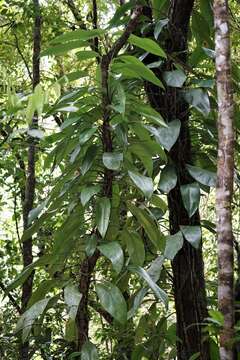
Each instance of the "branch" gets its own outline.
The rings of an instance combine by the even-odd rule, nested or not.
[[[83,19],[82,18],[81,14],[79,10],[76,6],[73,0],[64,0],[64,2],[70,9],[75,19],[78,23],[79,27],[84,30],[87,30],[86,24],[85,24]]]
[[[23,61],[25,66],[27,70],[28,75],[32,83],[33,80],[31,72],[27,62],[23,54],[19,45],[18,39],[16,33],[14,32],[13,34],[15,38],[15,45],[18,52]]]
[[[5,286],[0,280],[0,287],[3,291],[5,294],[6,295],[7,295],[12,304],[15,308],[20,315],[21,313],[21,309],[17,302],[12,295],[8,292],[7,291]]]

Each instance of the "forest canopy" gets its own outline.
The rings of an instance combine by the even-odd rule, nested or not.
[[[240,70],[239,55],[240,10],[238,1],[230,0],[88,0],[0,0],[0,9],[0,297],[0,359],[39,360],[69,359],[92,360],[240,360],[240,224],[239,123]]]

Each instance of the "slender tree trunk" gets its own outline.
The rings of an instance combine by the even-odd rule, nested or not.
[[[177,342],[177,352],[178,360],[187,360],[195,353],[200,353],[200,359],[205,360],[209,360],[209,352],[208,343],[203,343],[201,324],[207,316],[207,310],[205,289],[204,270],[202,251],[201,246],[197,251],[185,240],[182,248],[175,257],[172,263],[174,291],[175,304],[177,320],[177,336],[182,340]],[[186,164],[192,163],[191,152],[191,141],[188,122],[189,120],[189,108],[180,95],[178,89],[169,87],[163,94],[163,91],[147,83],[146,88],[148,97],[152,106],[159,111],[167,122],[177,119],[181,120],[181,128],[178,140],[169,153],[170,161],[174,164],[178,177],[178,181],[176,187],[168,194],[170,233],[174,234],[179,231],[181,225],[200,225],[200,220],[198,212],[190,219],[184,207],[179,186],[193,182],[187,171]],[[190,18],[193,7],[194,0],[172,0],[169,9],[169,36],[166,42],[166,50],[168,54],[174,53],[175,57],[183,63],[186,63],[187,57],[187,38]],[[168,61],[165,66],[165,70],[174,70],[172,61]],[[156,71],[156,75],[161,79],[161,72]]]
[[[27,169],[23,207],[23,227],[25,231],[28,227],[28,216],[33,207],[35,192],[35,169],[36,147],[35,140],[29,138]],[[40,81],[40,57],[41,35],[41,20],[39,0],[33,0],[34,10],[35,16],[34,20],[33,39],[32,77],[32,85],[33,91]],[[21,312],[25,311],[32,293],[33,279],[34,273],[32,273],[23,284],[21,300]],[[33,259],[32,248],[32,237],[23,242],[22,249],[23,265],[25,267],[32,263]],[[29,343],[25,342],[20,348],[20,360],[29,360]],[[31,128],[38,128],[38,120],[36,114],[35,114],[32,120]]]
[[[223,328],[220,334],[220,356],[221,360],[229,360],[233,359],[233,352],[231,344],[234,333],[234,297],[233,274],[233,243],[231,203],[232,201],[234,174],[234,135],[233,122],[234,114],[233,93],[231,81],[231,66],[230,43],[230,36],[228,20],[228,0],[214,0],[215,39],[216,61],[217,89],[218,101],[218,156],[217,177],[216,200],[217,231],[218,247],[218,306],[224,317],[224,323]]]

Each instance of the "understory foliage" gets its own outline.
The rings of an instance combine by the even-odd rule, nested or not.
[[[119,2],[115,1],[48,0],[39,2],[41,17],[41,36],[40,83],[33,87],[34,69],[32,65],[34,23],[36,16],[34,1],[4,0],[0,3],[0,153],[1,214],[0,263],[1,312],[0,359],[19,359],[19,350],[27,343],[27,359],[152,360],[177,358],[177,343],[181,343],[175,311],[175,297],[171,264],[186,242],[198,252],[202,247],[204,264],[208,315],[201,324],[191,324],[199,327],[203,343],[209,348],[209,357],[205,358],[197,351],[185,360],[204,359],[219,360],[219,333],[223,325],[223,317],[217,308],[217,274],[216,233],[214,203],[216,180],[217,148],[217,96],[216,92],[213,14],[211,0],[197,0],[193,6],[187,41],[189,50],[187,61],[181,61],[178,53],[168,53],[170,2],[165,0]],[[176,101],[184,104],[189,117],[188,124],[191,142],[191,162],[184,165],[190,182],[180,184],[179,169],[170,155],[184,125],[180,118],[166,119],[150,102],[146,92],[148,83],[164,98],[167,89],[176,89]],[[239,203],[238,142],[239,123],[238,102],[240,77],[238,53],[239,11],[237,2],[230,1],[230,23],[232,35],[232,77],[236,107],[235,118],[236,134],[235,179],[233,201],[233,222],[236,251],[235,273],[237,286],[240,269],[238,265]],[[200,213],[200,224],[180,223],[178,232],[171,233],[169,223],[169,195],[177,186],[180,190],[179,203],[183,204],[187,218],[192,219]],[[35,175],[34,206],[29,210],[27,227],[23,228],[23,217],[26,183],[29,173],[29,148],[35,148]],[[33,275],[33,284],[26,307],[22,307],[22,286]],[[32,262],[23,268],[24,242],[32,240]],[[238,316],[236,312],[235,333],[232,343],[237,344],[239,340]]]

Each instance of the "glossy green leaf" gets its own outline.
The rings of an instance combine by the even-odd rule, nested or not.
[[[181,70],[174,70],[172,71],[165,71],[163,74],[163,78],[167,86],[181,88],[185,82],[186,81],[186,77],[185,73]]]
[[[113,97],[113,98],[111,106],[115,111],[121,114],[123,114],[125,113],[126,101],[126,95],[124,89],[124,88],[121,83],[122,82],[117,82],[114,87],[113,92],[114,90]]]
[[[18,332],[22,330],[22,339],[24,343],[27,339],[30,333],[32,327],[37,318],[43,313],[48,303],[49,299],[44,299],[39,301],[33,305],[27,310],[22,314],[17,323],[16,327],[15,332]]]
[[[123,235],[131,261],[131,263],[137,266],[141,266],[144,264],[145,256],[145,250],[144,243],[142,239],[137,232],[125,230]]]
[[[122,269],[124,261],[124,256],[123,251],[121,247],[118,242],[111,242],[98,246],[98,248],[102,254],[108,258],[111,262],[113,266],[113,269],[118,273],[120,273]]]
[[[59,45],[54,46],[47,49],[42,52],[41,54],[42,58],[44,56],[51,56],[62,55],[72,50],[82,47],[86,46],[85,42],[81,40],[77,40],[73,41]]]
[[[137,173],[136,172],[128,171],[128,173],[131,179],[134,183],[143,193],[147,199],[150,199],[152,195],[154,190],[153,183],[152,179],[150,178]]]
[[[110,216],[111,208],[111,204],[109,199],[104,197],[105,198],[102,198],[98,199],[96,206],[96,224],[100,234],[104,238],[106,234],[108,228]]]
[[[174,166],[170,165],[166,165],[162,171],[161,172],[160,179],[158,187],[163,193],[167,193],[167,194],[176,186],[177,182],[177,175]]]
[[[193,89],[185,90],[183,94],[184,95],[184,99],[191,105],[199,111],[205,116],[207,117],[209,114],[211,109],[210,107],[210,103],[209,98],[207,92],[202,90],[203,89],[197,88],[199,89]]]
[[[86,51],[81,51],[76,53],[77,59],[81,61],[82,61],[95,58],[99,57],[99,54],[97,52],[88,50],[84,50]]]
[[[96,286],[96,291],[99,299],[102,306],[108,313],[112,315],[115,320],[122,324],[125,324],[127,320],[127,307],[126,302],[122,294],[118,288],[113,284],[109,282],[106,282],[102,283],[97,283]]]
[[[137,219],[139,224],[143,227],[147,235],[151,241],[157,249],[162,250],[164,245],[163,236],[159,230],[157,225],[153,219],[147,212],[147,211],[140,208],[138,208],[133,205],[129,203],[128,202],[128,207],[131,212],[136,218]]]
[[[190,174],[195,180],[204,185],[211,187],[215,187],[216,183],[216,175],[214,172],[200,168],[195,166],[189,165],[187,165],[187,168]]]
[[[83,145],[84,144],[94,135],[97,130],[97,127],[95,126],[91,127],[93,128],[86,129],[80,133],[79,138],[79,145]]]
[[[143,116],[148,120],[151,122],[156,123],[154,124],[159,125],[167,128],[168,125],[167,125],[159,112],[158,112],[150,106],[146,104],[141,104],[137,103],[136,105],[134,104],[132,104],[133,109],[139,114]]]
[[[147,127],[150,132],[155,136],[156,141],[160,143],[168,152],[176,142],[179,136],[180,131],[181,123],[178,119],[172,121],[167,124],[167,127],[158,128],[158,129],[151,127]]]
[[[166,293],[156,284],[147,272],[147,271],[142,268],[138,266],[129,266],[129,270],[135,273],[136,273],[145,280],[148,285],[153,291],[157,298],[163,302],[166,308],[168,307],[168,297]]]
[[[92,235],[86,239],[85,250],[87,256],[92,256],[94,253],[96,249],[98,240],[96,235],[94,234]]]
[[[75,320],[77,313],[79,304],[81,300],[82,296],[82,294],[81,294],[76,286],[72,284],[68,284],[64,289],[64,300],[68,307],[69,313],[69,317],[73,320]]]
[[[135,35],[131,34],[128,40],[129,43],[142,49],[143,49],[148,52],[161,57],[166,58],[166,55],[163,49],[154,41],[150,39],[146,38],[142,38]]]
[[[103,163],[105,167],[111,170],[119,170],[120,167],[123,160],[123,155],[122,153],[106,152],[104,153],[103,154]]]
[[[163,28],[168,24],[169,20],[170,19],[163,19],[159,20],[156,24],[154,28],[154,37],[157,41],[158,39],[158,38]]]
[[[181,248],[182,248],[184,241],[181,231],[179,231],[179,232],[173,235],[170,235],[166,237],[166,246],[164,254],[165,257],[170,260],[173,260],[176,255]]]
[[[120,57],[121,60],[124,61],[125,65],[128,69],[133,71],[137,76],[156,85],[157,86],[164,88],[162,83],[151,70],[140,61],[140,60],[133,56],[127,55],[125,55]]]
[[[69,32],[70,31],[63,34],[57,37],[50,42],[54,44],[59,43],[63,43],[65,42],[77,40],[86,41],[98,36],[103,35],[105,32],[105,30],[101,29],[95,29],[89,30],[80,29]]]
[[[194,226],[188,225],[190,226],[185,225],[180,227],[181,231],[185,238],[194,248],[198,249],[201,242],[201,230],[200,226]]]
[[[87,150],[87,151],[83,160],[83,162],[80,168],[83,176],[84,175],[90,170],[90,169],[92,165],[94,160],[97,153],[97,147],[95,145],[91,145]]]
[[[190,183],[192,184],[182,185],[180,188],[182,198],[184,206],[187,211],[189,215],[189,217],[192,217],[193,215],[197,210],[199,206],[200,198],[200,188],[198,183]]]
[[[93,196],[99,193],[101,189],[101,186],[99,185],[92,185],[94,186],[84,187],[81,193],[80,197],[82,205],[85,206]]]
[[[92,343],[90,341],[86,341],[83,346],[81,352],[81,360],[97,360],[99,359],[96,346]]]

